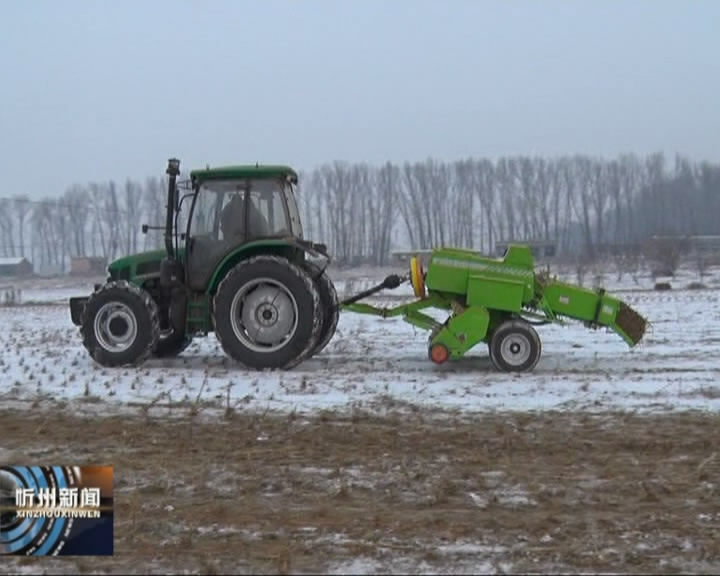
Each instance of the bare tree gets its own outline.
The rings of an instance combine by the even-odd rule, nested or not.
[[[69,221],[71,233],[71,240],[69,246],[71,256],[83,257],[87,255],[86,232],[91,200],[87,190],[77,185],[75,185],[66,191],[64,198],[64,205]]]
[[[516,192],[516,182],[512,159],[502,158],[496,163],[495,172],[495,181],[497,189],[497,193],[500,202],[498,208],[499,212],[500,234],[505,241],[515,241],[521,234],[518,224],[519,218],[517,208],[519,204]]]
[[[31,205],[27,196],[23,194],[14,196],[13,203],[16,221],[18,228],[18,241],[19,253],[21,257],[26,257],[24,244],[25,236],[25,224],[26,218],[29,214],[31,209]]]
[[[118,253],[121,241],[121,228],[123,223],[123,219],[126,213],[122,212],[118,200],[117,189],[114,181],[111,180],[107,185],[105,192],[105,201],[103,204],[103,219],[109,233],[108,254],[109,259],[114,259]]]
[[[425,248],[429,245],[426,238],[427,226],[423,219],[422,200],[416,180],[412,165],[406,163],[402,169],[402,178],[401,191],[400,210],[403,221],[405,225],[408,239],[412,248]]]
[[[2,232],[2,253],[6,256],[15,257],[15,250],[13,234],[13,220],[11,210],[5,210],[5,208],[10,203],[5,199],[3,208],[0,212],[0,232]]]
[[[39,253],[40,266],[51,266],[56,258],[53,246],[52,211],[53,211],[51,199],[44,199],[33,206],[31,217],[31,224],[33,231],[33,235],[37,235],[39,243],[38,247]]]
[[[377,212],[378,224],[374,231],[375,235],[372,242],[373,248],[373,258],[376,264],[384,265],[389,255],[396,210],[396,200],[399,194],[400,174],[398,167],[387,162],[377,173],[375,192],[375,208]]]
[[[143,194],[144,213],[147,219],[145,223],[154,226],[161,226],[163,223],[163,210],[166,197],[165,191],[160,180],[154,176],[146,180],[144,193]],[[162,233],[158,230],[149,230],[143,241],[143,250],[156,249],[160,247],[162,242]]]
[[[482,206],[480,199],[476,202],[474,165],[472,160],[466,159],[455,163],[452,168],[454,186],[453,201],[453,217],[456,229],[453,243],[462,246],[472,248],[475,244],[475,233],[476,229],[482,245],[484,222],[481,214],[476,214],[477,205]]]
[[[299,171],[298,178],[298,184],[296,187],[296,200],[301,217],[304,235],[309,238],[316,238],[315,234],[313,212],[317,190],[312,184],[311,175]]]
[[[678,155],[669,169],[662,153],[643,157],[623,155],[611,160],[581,156],[550,158],[529,157],[473,158],[447,163],[432,159],[403,165],[332,162],[302,174],[298,188],[298,202],[306,236],[327,244],[335,260],[347,264],[366,262],[384,264],[395,242],[409,242],[412,248],[431,248],[444,244],[493,251],[498,239],[513,241],[535,239],[554,240],[560,254],[578,264],[576,273],[584,278],[586,265],[594,258],[608,253],[614,260],[618,275],[640,268],[644,252],[653,260],[656,270],[676,268],[681,257],[689,253],[678,237],[720,233],[720,164],[696,163]],[[22,194],[0,201],[0,254],[14,256],[28,253],[28,239],[32,258],[44,266],[64,266],[68,256],[102,255],[109,259],[119,255],[162,246],[162,233],[153,230],[138,243],[139,224],[163,225],[167,182],[166,176],[148,178],[142,186],[128,177],[118,193],[114,182],[71,185],[59,199],[30,200]],[[659,255],[646,250],[653,235],[674,238],[675,246]],[[187,205],[177,219],[181,230],[186,225]],[[706,261],[695,261],[699,274],[705,274]]]
[[[110,253],[107,237],[108,233],[106,229],[105,214],[104,190],[96,183],[89,183],[89,194],[93,212],[92,223],[92,244],[100,247],[100,253],[98,254],[97,248],[93,248],[91,255],[96,256],[100,255],[108,260]]]
[[[139,222],[142,212],[142,206],[141,202],[142,194],[142,188],[135,182],[127,179],[125,185],[125,211],[122,216],[125,223],[126,245],[126,254],[137,253],[137,238],[139,227]]]
[[[575,185],[572,190],[570,198],[574,212],[580,223],[585,244],[585,252],[590,260],[593,260],[595,256],[595,247],[593,241],[591,215],[591,206],[595,176],[593,162],[590,158],[578,156],[575,159],[574,165],[576,178]]]
[[[322,172],[324,184],[325,199],[327,206],[332,246],[338,262],[345,264],[350,263],[352,250],[352,212],[350,186],[350,173],[347,163],[335,162],[334,164],[323,167]]]
[[[72,225],[68,221],[68,213],[63,207],[58,204],[53,207],[51,215],[51,226],[54,243],[56,250],[55,263],[59,273],[64,273],[67,268],[67,260],[69,249]],[[84,221],[80,226],[84,226]]]

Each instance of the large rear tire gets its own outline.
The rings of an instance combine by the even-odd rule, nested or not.
[[[279,256],[264,255],[251,258],[240,263],[227,274],[220,284],[214,299],[213,316],[215,334],[226,354],[251,369],[290,369],[304,360],[314,349],[323,324],[323,317],[319,294],[309,274],[302,268]]]
[[[84,310],[81,328],[83,344],[95,361],[102,366],[113,367],[140,364],[151,355],[158,341],[160,329],[158,309],[155,302],[147,291],[126,281],[119,281],[106,284],[90,296]]]
[[[314,281],[317,290],[320,296],[320,302],[323,312],[323,322],[317,343],[312,352],[312,356],[317,355],[323,351],[329,343],[335,334],[339,320],[340,309],[338,296],[336,290],[332,281],[327,274],[327,272],[314,262],[306,260],[304,266]]]
[[[514,319],[502,322],[493,333],[489,343],[490,358],[496,369],[505,372],[529,372],[533,370],[539,361],[542,351],[541,341],[535,329],[528,323],[522,320]]]

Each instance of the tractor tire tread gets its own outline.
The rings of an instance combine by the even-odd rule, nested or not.
[[[84,308],[80,330],[83,344],[95,361],[104,366],[135,366],[140,365],[152,355],[159,339],[160,329],[160,316],[158,306],[148,291],[126,280],[109,281],[104,284],[96,291],[91,294]],[[126,292],[135,297],[145,308],[149,315],[150,338],[142,352],[129,362],[103,360],[103,349],[95,342],[91,319],[89,315],[95,301],[104,297],[109,291],[118,289]]]
[[[323,310],[323,321],[321,331],[317,343],[312,352],[313,356],[320,354],[327,346],[334,336],[336,331],[339,320],[339,300],[337,292],[333,283],[326,271],[322,269],[314,262],[306,260],[304,264],[305,268],[317,284],[317,286]]]

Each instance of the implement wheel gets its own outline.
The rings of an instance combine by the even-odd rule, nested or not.
[[[489,343],[489,351],[491,360],[496,369],[505,372],[528,372],[533,370],[540,359],[542,348],[540,339],[535,329],[526,321],[513,319],[503,322],[493,333]]]

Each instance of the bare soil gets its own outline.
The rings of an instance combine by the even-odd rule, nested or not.
[[[39,573],[221,573],[405,572],[460,573],[517,572],[713,573],[720,568],[720,458],[717,454],[720,423],[718,415],[689,413],[646,416],[622,414],[496,414],[472,417],[408,409],[383,415],[321,413],[313,417],[233,412],[211,418],[192,410],[181,416],[92,416],[93,404],[42,410],[4,410],[0,413],[1,459],[7,464],[112,464],[115,469],[115,557],[93,559],[2,559],[9,570]]]

